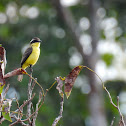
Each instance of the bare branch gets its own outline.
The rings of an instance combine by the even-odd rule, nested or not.
[[[62,82],[61,77],[58,77],[54,79],[56,80],[58,84],[56,88],[59,92],[60,96],[63,97],[62,94],[63,96],[62,86],[63,88],[63,80]]]
[[[37,80],[37,78],[35,78],[36,81],[33,81],[31,88],[32,92],[33,90],[35,85]]]
[[[24,69],[20,68],[19,68],[17,69],[16,69],[4,75],[4,79],[9,78],[13,76],[22,74],[26,74],[26,71]]]
[[[30,75],[31,77],[29,77],[28,89],[27,93],[28,97],[28,100],[31,99],[32,93],[32,86],[31,88],[32,78],[31,79],[32,76],[32,71]],[[29,123],[30,125],[31,121],[29,117],[30,117],[31,113],[31,103],[32,105],[31,101],[30,101],[27,106],[27,118],[29,118]],[[32,68],[31,67],[31,69],[32,69]]]
[[[39,99],[37,104],[36,105],[36,112],[34,116],[33,115],[33,120],[32,125],[35,126],[35,123],[38,113],[37,109],[38,111],[38,107],[42,99],[42,93],[40,91],[39,95]]]
[[[19,123],[20,123],[24,126],[28,126],[28,124],[25,124],[25,123],[20,120],[22,119],[17,118],[14,114],[13,118],[15,118],[17,120],[8,126],[13,126]]]
[[[21,121],[22,116],[21,114],[20,118],[16,117],[15,114],[15,113],[19,111],[23,111],[23,108],[34,98],[35,94],[36,93],[34,93],[31,98],[31,99],[24,101],[24,103],[16,110],[14,111],[16,112],[13,112],[10,114],[11,118],[15,118],[17,120],[8,126],[12,126],[18,123],[20,123],[25,126],[29,126],[27,124],[26,125],[22,119]],[[0,121],[1,124],[5,119],[6,118],[2,118]]]
[[[108,91],[106,87],[103,87],[104,89],[107,93],[109,97],[111,105],[112,104],[117,110],[118,108],[114,103],[111,96],[110,92]]]
[[[5,99],[7,93],[9,88],[9,84],[7,84],[7,88],[6,86],[3,96],[3,99]]]
[[[117,96],[117,108],[120,115],[120,117],[119,126],[125,126],[125,124],[124,119],[119,107],[119,96]]]
[[[119,126],[126,126],[124,121],[123,116],[120,110],[119,105],[119,96],[117,96],[117,105],[115,105],[113,101],[110,93],[107,89],[106,86],[105,88],[103,84],[104,91],[105,90],[106,91],[109,97],[110,101],[110,102],[118,111],[120,115],[120,117]]]
[[[34,98],[35,94],[36,93],[34,93],[31,98],[31,99],[24,101],[24,103],[19,107],[20,108],[16,110],[14,111],[16,112],[20,111],[18,110],[20,109],[22,111],[25,106]],[[15,115],[13,114],[15,113],[11,113],[11,116]]]
[[[19,107],[19,103],[16,97],[16,101],[17,103],[18,109],[13,112],[12,111],[10,115],[10,109],[9,111],[8,109],[10,116],[9,114],[9,117],[13,118],[16,120],[11,124],[10,125],[10,126],[17,125],[19,123],[20,123],[25,126],[27,126],[31,125],[35,126],[35,121],[37,117],[38,113],[39,110],[44,103],[45,97],[47,93],[47,90],[45,95],[44,92],[44,91],[40,84],[36,81],[38,79],[34,79],[32,76],[32,72],[30,76],[24,69],[20,68],[14,70],[4,75],[6,63],[5,50],[3,47],[0,47],[0,87],[2,92],[3,87],[5,83],[5,79],[9,78],[16,75],[25,74],[29,76],[30,78],[28,85],[28,100],[24,101],[24,103],[20,106]],[[39,99],[37,104],[36,105],[36,109],[34,113],[34,109],[32,115],[31,113],[31,102],[32,104],[31,100],[34,98],[35,94],[32,95],[32,92],[36,83],[41,87],[42,91],[42,93],[40,91],[39,95]],[[9,88],[9,84],[8,84],[4,92],[3,96],[2,97],[2,93],[0,93],[0,110],[1,108],[2,110],[2,102],[3,103],[6,96],[7,92]],[[27,118],[23,120],[22,121],[23,114],[24,116],[23,112],[23,109],[27,104]],[[1,112],[3,111],[1,110],[0,111],[0,121],[1,125],[2,123],[6,118],[6,117],[1,116]],[[26,124],[23,122],[28,121],[29,121],[29,124]],[[34,80],[32,85],[31,82],[32,84],[32,79]],[[29,119],[32,117],[33,117],[33,119]],[[42,95],[43,97],[43,102],[42,99]],[[30,121],[32,120],[33,122]],[[43,95],[41,94],[43,93]],[[41,102],[42,100],[42,104]],[[40,107],[39,105],[40,103]]]
[[[61,118],[62,118],[63,109],[64,99],[64,93],[62,98],[61,96],[60,108],[60,112],[59,115],[54,121],[52,125],[52,126],[56,126]]]
[[[43,95],[43,99],[39,107],[36,111],[31,114],[29,118],[23,120],[22,121],[24,122],[30,120],[28,119],[31,118],[34,114],[35,116],[36,112],[38,112],[44,103],[46,94],[47,94],[48,90],[46,90],[46,92],[44,96]]]
[[[23,114],[23,110],[24,109],[20,110],[19,103],[17,97],[18,96],[14,96],[16,97],[16,100],[17,106],[19,110],[18,114],[18,118],[20,118],[21,119],[23,115],[22,112]]]
[[[115,118],[114,116],[110,126],[113,126]]]
[[[9,126],[13,126],[19,122],[18,120],[16,121],[9,125]]]
[[[63,84],[63,80],[62,82],[61,77],[58,77],[54,80],[57,80],[58,85],[57,85],[56,89],[58,90],[61,97],[60,108],[60,112],[58,117],[56,118],[55,119],[52,125],[52,126],[56,126],[61,118],[62,118],[63,109],[64,99],[64,95],[62,90]]]

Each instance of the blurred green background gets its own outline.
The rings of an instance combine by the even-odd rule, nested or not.
[[[28,1],[24,0],[19,1],[17,0],[0,0],[0,42],[6,50],[6,56],[7,60],[6,73],[20,67],[20,62],[23,52],[33,37],[38,37],[42,40],[40,57],[37,63],[33,68],[33,77],[37,78],[39,83],[46,89],[50,87],[58,76],[67,76],[71,69],[78,65],[86,65],[93,69],[102,79],[110,92],[115,103],[116,103],[116,97],[120,96],[120,108],[125,118],[126,112],[126,42],[126,1],[124,0],[84,0],[32,0]],[[72,91],[71,95],[68,100],[65,97],[63,117],[58,124],[60,126],[102,126],[109,126],[114,116],[115,117],[114,126],[117,126],[120,118],[118,112],[110,103],[107,93],[103,90],[99,80],[94,74],[84,69],[78,77]],[[60,107],[60,97],[55,85],[48,93],[44,104],[39,112],[36,123],[36,126],[50,126],[55,118],[58,116]],[[20,105],[27,99],[27,86],[29,79],[26,75],[21,83],[17,81],[17,77],[13,77],[6,80],[6,84],[10,83],[10,88],[7,97],[12,98],[17,95]],[[36,85],[34,91],[36,95],[33,101],[34,107],[38,100],[39,86]],[[14,101],[11,109],[14,110],[17,108],[16,102]],[[7,126],[11,123],[4,121],[2,125]],[[29,69],[27,69],[28,73]]]

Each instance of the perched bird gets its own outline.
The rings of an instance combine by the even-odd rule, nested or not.
[[[40,53],[40,46],[41,40],[39,38],[35,37],[30,41],[30,46],[27,48],[22,57],[21,64],[21,68],[26,69],[27,67],[31,67],[30,68],[34,65],[35,65],[38,60]],[[23,78],[23,75],[18,75],[18,81],[20,81],[21,82]]]

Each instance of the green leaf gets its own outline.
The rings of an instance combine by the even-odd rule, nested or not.
[[[1,86],[0,87],[0,95],[2,93],[4,85],[3,85]]]
[[[11,122],[12,122],[10,115],[10,113],[2,112],[3,117],[7,120]]]
[[[12,101],[12,100],[9,99],[9,100],[3,102],[2,109],[2,114],[5,119],[11,122],[12,122],[10,115],[10,109]]]
[[[114,57],[113,54],[107,53],[106,53],[102,55],[102,60],[107,64],[105,65],[110,66],[112,63]]]

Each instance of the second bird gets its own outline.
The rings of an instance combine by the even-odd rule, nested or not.
[[[22,57],[21,64],[21,68],[26,69],[27,67],[31,67],[36,64],[36,63],[38,60],[40,53],[40,46],[41,40],[39,38],[35,37],[30,41],[30,46],[27,48]],[[18,81],[20,81],[21,82],[23,78],[23,75],[18,75]]]

